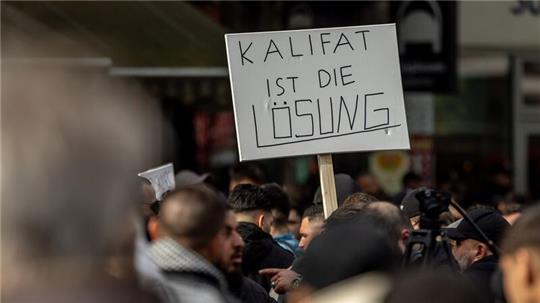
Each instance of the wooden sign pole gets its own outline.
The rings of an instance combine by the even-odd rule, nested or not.
[[[338,208],[334,173],[333,169],[332,154],[319,154],[318,157],[319,175],[320,173],[321,192],[322,198],[325,218],[328,218],[332,212]]]

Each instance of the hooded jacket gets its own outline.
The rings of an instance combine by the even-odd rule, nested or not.
[[[288,268],[294,260],[294,255],[281,247],[273,239],[271,235],[265,232],[256,225],[252,223],[244,222],[239,222],[238,227],[238,231],[245,243],[245,247],[243,256],[242,273],[258,283],[268,292],[271,287],[271,283],[270,278],[259,274],[258,271],[265,268]]]

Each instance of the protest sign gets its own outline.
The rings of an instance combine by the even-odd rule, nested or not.
[[[139,173],[138,176],[144,178],[150,182],[152,187],[154,190],[156,198],[159,202],[165,192],[174,190],[175,186],[174,170],[172,162],[164,165]]]
[[[409,143],[402,89],[395,24],[255,33],[226,34],[226,42],[240,160],[249,160],[313,154],[396,149],[409,149]]]
[[[395,24],[254,33],[225,34],[240,161],[301,155],[318,154],[322,191],[326,216],[337,207],[331,153],[381,150],[410,149],[403,97]]]

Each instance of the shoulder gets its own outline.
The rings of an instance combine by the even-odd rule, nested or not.
[[[273,241],[272,250],[273,255],[274,255],[278,258],[283,259],[288,265],[286,266],[290,266],[294,260],[294,254],[290,251],[280,246],[278,242]]]
[[[218,288],[201,280],[178,276],[169,277],[165,280],[160,281],[160,285],[162,296],[166,301],[171,303],[176,302],[213,303],[220,303],[225,302],[223,295]]]

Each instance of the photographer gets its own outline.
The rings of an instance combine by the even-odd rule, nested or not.
[[[413,228],[410,234],[403,261],[406,266],[413,265],[415,266],[435,268],[443,270],[458,271],[458,266],[452,255],[448,237],[443,227],[450,223],[451,219],[449,208],[452,201],[451,195],[448,193],[422,187],[409,192],[403,200],[401,204],[401,209],[405,216],[409,217],[410,223]]]

